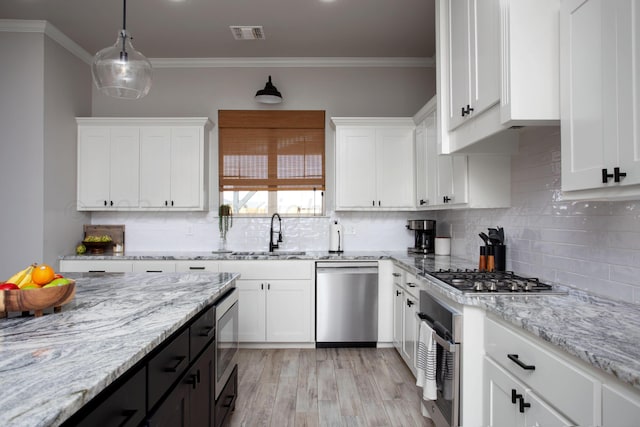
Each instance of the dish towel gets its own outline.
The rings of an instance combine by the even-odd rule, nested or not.
[[[453,353],[447,352],[445,351],[441,361],[442,365],[441,373],[442,377],[441,381],[443,398],[446,400],[452,400],[453,398]]]
[[[419,328],[419,335],[417,355],[417,380],[416,385],[423,388],[423,399],[428,400],[437,400],[437,392],[436,375],[437,345],[433,337],[433,329],[422,319]]]

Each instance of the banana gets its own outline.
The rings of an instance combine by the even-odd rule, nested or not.
[[[27,268],[27,272],[24,277],[20,280],[20,282],[15,284],[19,287],[20,288],[21,288],[25,285],[31,283],[32,279],[32,273],[35,265],[32,265]]]
[[[26,284],[31,282],[33,268],[38,264],[34,263],[10,277],[6,282],[15,284],[20,287]]]
[[[26,268],[18,272],[12,276],[8,279],[7,279],[6,283],[12,283],[18,285],[18,284],[27,274],[33,267],[33,265],[31,265]]]

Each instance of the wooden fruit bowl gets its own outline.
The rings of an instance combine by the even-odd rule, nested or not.
[[[10,290],[0,291],[0,318],[6,318],[9,312],[18,312],[27,313],[33,310],[35,317],[39,317],[43,315],[43,310],[53,307],[55,313],[61,312],[61,306],[71,301],[75,295],[75,281],[71,279],[67,279],[71,282],[67,285],[46,288],[21,290]]]

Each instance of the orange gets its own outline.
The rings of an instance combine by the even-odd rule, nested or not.
[[[50,283],[54,279],[55,271],[49,266],[45,264],[42,264],[35,267],[32,272],[32,281],[39,285],[44,285]]]

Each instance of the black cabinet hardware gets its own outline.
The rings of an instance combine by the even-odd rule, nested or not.
[[[622,177],[623,178],[627,176],[628,175],[624,172],[620,172],[620,168],[619,167],[615,167],[614,170],[614,182],[619,183]]]
[[[174,202],[173,199],[171,202],[171,206],[174,206]]]
[[[161,273],[164,271],[160,270],[146,270],[147,273]]]
[[[414,305],[414,302],[408,299],[407,300],[407,306],[412,307],[410,306]]]
[[[400,296],[401,294],[401,292],[396,290],[396,296]]]
[[[449,203],[452,199],[448,196],[444,196],[443,199],[443,203]]]
[[[410,287],[412,288],[416,287],[415,283],[411,282],[407,282],[406,284]]]
[[[467,103],[466,108],[462,107],[461,111],[462,117],[463,117],[470,114],[474,111],[474,108],[470,107],[469,103],[468,105]]]
[[[375,207],[375,200],[372,201],[372,206]]]
[[[165,372],[171,372],[173,373],[178,372],[178,369],[186,359],[186,356],[180,356],[175,358],[175,365],[165,368]]]
[[[110,206],[113,206],[114,205],[113,201],[110,201]]]
[[[419,203],[421,206],[424,205],[428,204],[428,201],[423,199],[420,199]]]
[[[270,290],[270,283],[268,283],[267,286],[267,290]]]
[[[523,369],[528,370],[535,370],[535,366],[533,365],[528,365],[522,362],[517,354],[507,354],[508,358],[519,366]]]
[[[613,178],[615,176],[612,174],[608,174],[608,172],[606,168],[603,168],[602,171],[602,183],[607,183],[609,178]]]
[[[264,290],[264,285],[262,282],[261,284],[260,287],[261,285],[261,290]]]
[[[104,273],[107,271],[105,270],[89,270],[89,273]]]
[[[525,402],[523,397],[521,395],[519,398],[519,411],[520,413],[524,413],[525,412],[525,408],[530,408],[531,406],[531,404],[527,402]]]
[[[165,200],[164,205],[167,206],[168,206],[168,201]]]
[[[392,273],[392,276],[395,277],[399,277],[402,275],[399,273],[394,273],[396,272]]]
[[[511,392],[511,398],[512,404],[516,404],[518,399],[522,398],[522,395],[517,393],[516,389],[512,389]]]
[[[190,265],[189,270],[205,270],[205,267],[203,266],[191,266]]]
[[[193,390],[197,388],[197,379],[196,374],[193,374],[189,376],[191,377],[187,380],[187,383],[191,385]]]
[[[104,200],[104,206],[107,206],[107,202],[108,201]]]
[[[215,328],[213,327],[205,327],[207,328],[203,328],[203,332],[200,333],[200,336],[205,337],[209,337],[212,335],[215,330]]]
[[[461,115],[463,118],[466,114],[466,113],[464,105],[462,108],[461,106]]]
[[[124,417],[123,421],[118,425],[121,426],[126,426],[134,417],[138,412],[138,410],[133,409],[129,409],[127,410],[123,410],[121,414],[122,417]]]

